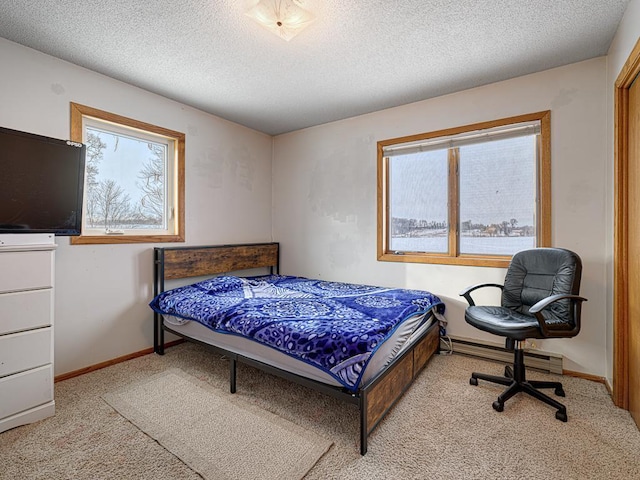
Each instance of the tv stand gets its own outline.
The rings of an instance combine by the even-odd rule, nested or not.
[[[55,238],[53,234],[0,234],[0,295],[0,432],[52,416],[55,412],[53,378],[54,374],[53,363],[54,358],[53,343],[54,268]]]

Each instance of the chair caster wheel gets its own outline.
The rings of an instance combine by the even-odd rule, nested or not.
[[[557,417],[555,418],[564,422],[567,422],[568,418],[566,412],[557,411],[555,416]]]
[[[513,378],[514,374],[513,373],[513,368],[510,366],[505,366],[504,372],[504,376],[508,378]]]
[[[476,386],[478,385],[478,379],[473,377],[471,377],[469,381],[470,384]]]
[[[556,396],[565,397],[565,393],[563,389],[561,388],[556,388],[554,393],[555,393]]]
[[[497,411],[498,412],[502,412],[504,409],[504,403],[498,401],[494,401],[492,405],[493,409]]]

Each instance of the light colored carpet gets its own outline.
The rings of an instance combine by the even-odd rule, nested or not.
[[[191,376],[179,369],[170,369],[119,391],[103,395],[103,399],[131,422],[158,442],[206,479],[215,480],[300,480],[329,448],[332,442],[265,410],[246,403],[234,395],[221,393],[210,385]]]
[[[305,480],[328,479],[514,479],[543,480],[640,479],[640,434],[628,412],[615,407],[603,385],[580,379],[528,372],[531,379],[560,379],[564,385],[569,422],[556,421],[553,409],[527,396],[519,395],[506,403],[503,413],[495,412],[490,405],[502,390],[501,386],[481,382],[477,388],[469,385],[470,371],[501,374],[503,365],[460,355],[434,357],[412,386],[369,438],[369,452],[363,457],[358,454],[358,408],[239,364],[237,396],[245,402],[273,413],[333,441],[333,445],[308,473]],[[208,384],[223,394],[228,392],[228,362],[200,346],[184,344],[166,350],[166,356],[149,355],[55,384],[57,416],[0,434],[0,479],[53,479],[118,479],[189,480],[202,478],[185,464],[117,413],[100,397],[172,368],[178,368]]]

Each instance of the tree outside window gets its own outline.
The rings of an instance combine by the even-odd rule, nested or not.
[[[71,243],[118,243],[184,241],[184,134],[168,130],[77,104],[72,104],[72,137],[81,139],[87,146],[82,235]]]

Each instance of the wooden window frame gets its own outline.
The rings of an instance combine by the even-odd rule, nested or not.
[[[126,234],[118,235],[82,235],[70,237],[71,245],[90,244],[110,244],[185,242],[185,134],[94,108],[71,102],[71,140],[83,143],[83,118],[88,117],[122,126],[168,137],[175,142],[175,179],[176,185],[174,213],[176,217],[175,233],[166,235],[154,233],[148,235],[140,234],[130,235]]]
[[[551,246],[551,158],[550,111],[538,112],[426,133],[380,141],[377,144],[377,257],[379,261],[459,265],[494,267],[508,267],[512,255],[459,254],[459,222],[458,156],[455,152],[449,160],[448,193],[449,253],[395,252],[389,249],[389,158],[384,156],[384,148],[392,145],[415,142],[461,134],[468,132],[493,128],[514,124],[536,121],[540,121],[540,140],[538,146],[536,208],[536,246],[541,247]]]

